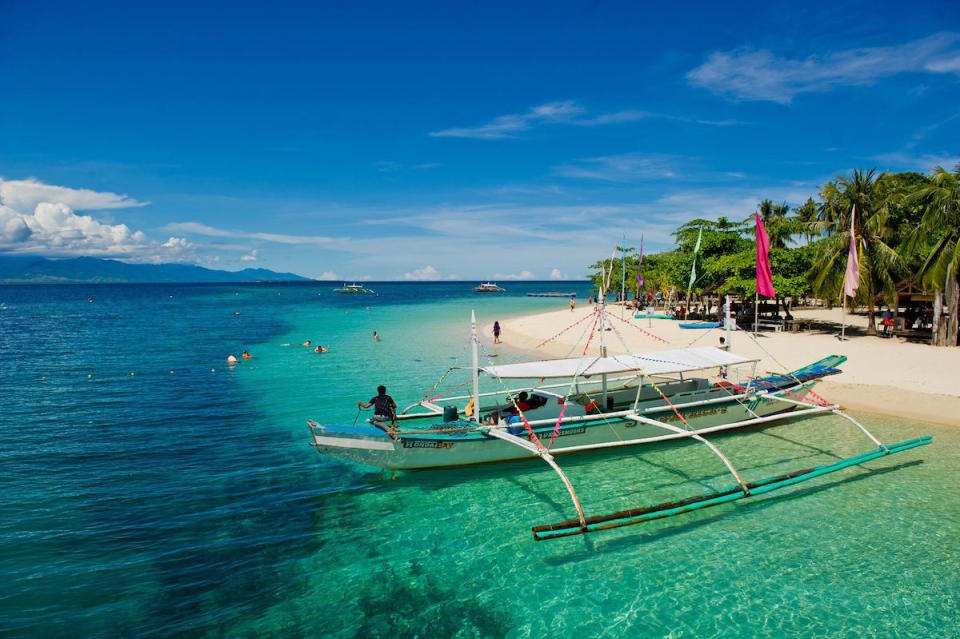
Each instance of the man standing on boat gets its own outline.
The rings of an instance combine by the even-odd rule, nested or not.
[[[373,420],[374,424],[380,427],[393,437],[396,438],[396,413],[397,405],[391,396],[387,395],[385,386],[381,385],[377,388],[378,394],[365,403],[358,399],[358,407],[362,409],[369,409],[372,405],[374,408],[374,416]],[[389,421],[391,425],[389,429],[386,428],[386,422]]]

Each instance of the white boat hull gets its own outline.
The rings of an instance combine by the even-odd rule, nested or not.
[[[314,447],[325,455],[362,464],[389,469],[414,469],[461,466],[531,458],[531,453],[514,444],[487,435],[464,423],[460,433],[456,433],[456,424],[436,425],[437,430],[446,425],[453,432],[418,434],[406,431],[396,441],[374,427],[327,427],[311,423]],[[550,452],[553,456],[575,452],[583,446],[601,445],[632,440],[660,441],[678,436],[660,427],[621,417],[606,418],[587,415],[571,422],[566,419]],[[692,432],[701,433],[717,432],[742,427],[737,423],[791,412],[797,407],[758,394],[742,404],[734,399],[678,409]],[[682,428],[683,424],[673,411],[662,407],[651,408],[638,414]],[[535,428],[536,435],[546,443],[550,439],[554,426]],[[509,432],[532,440],[525,427],[514,425]]]

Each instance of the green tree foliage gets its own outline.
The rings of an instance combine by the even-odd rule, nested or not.
[[[825,298],[839,299],[842,292],[850,241],[851,215],[855,204],[857,210],[854,218],[856,241],[859,258],[859,285],[856,300],[868,307],[868,331],[875,332],[875,300],[879,296],[890,305],[895,301],[898,277],[905,272],[903,263],[896,249],[894,220],[891,213],[894,197],[887,186],[888,174],[878,174],[872,169],[868,171],[855,170],[851,177],[840,176],[830,183],[821,192],[825,203],[824,210],[830,213],[821,220],[821,229],[827,236],[819,243],[809,275],[814,293]]]
[[[939,341],[956,343],[960,264],[960,164],[951,172],[938,166],[930,177],[916,172],[890,173],[859,169],[823,184],[818,199],[810,198],[795,208],[765,198],[756,207],[770,238],[770,259],[777,296],[797,298],[811,293],[836,303],[841,299],[850,239],[851,210],[856,205],[855,232],[860,268],[856,303],[867,306],[871,331],[877,302],[896,303],[898,284],[905,282],[944,292],[947,309]],[[698,234],[703,233],[691,295],[732,293],[750,297],[756,292],[755,216],[751,214],[739,223],[726,216],[715,220],[696,218],[674,231],[675,249],[643,256],[644,288],[686,294]],[[638,256],[632,248],[627,250],[627,290],[635,294]],[[610,287],[619,290],[621,265],[618,252]],[[592,264],[594,284],[600,284],[600,269],[611,264],[608,259]]]

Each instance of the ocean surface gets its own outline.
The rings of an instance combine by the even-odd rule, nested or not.
[[[526,298],[525,291],[576,290],[581,304],[588,294],[587,283],[505,283],[506,295],[476,295],[468,283],[372,284],[379,296],[338,296],[329,284],[5,286],[0,294],[0,637],[781,637],[960,637],[960,428],[865,415],[858,416],[887,442],[933,433],[933,445],[827,476],[780,493],[614,531],[549,542],[533,542],[529,527],[574,516],[565,491],[553,473],[539,460],[459,470],[388,473],[322,458],[308,443],[307,419],[351,423],[357,416],[356,399],[368,400],[382,382],[401,407],[419,400],[452,364],[468,362],[469,313],[474,308],[482,325],[498,318],[507,333],[516,314],[566,307],[568,300]],[[695,442],[561,459],[589,515],[655,503],[728,486],[724,467]],[[868,440],[841,419],[823,418],[714,438],[750,480],[869,449]],[[486,351],[507,362],[516,357],[484,337]],[[229,367],[225,357],[245,349],[255,357]],[[300,345],[306,339],[331,347],[322,356]]]

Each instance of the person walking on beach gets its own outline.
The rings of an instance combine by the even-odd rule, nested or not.
[[[495,321],[493,327],[494,343],[499,345],[500,341],[501,328],[498,321]]]
[[[570,300],[570,311],[573,312],[575,307],[575,298],[571,297]]]
[[[372,398],[367,403],[357,400],[358,408],[367,409],[374,406],[374,416],[373,420],[375,424],[396,439],[396,410],[397,406],[392,397],[386,394],[386,389],[384,385],[377,386],[377,395]],[[387,429],[385,425],[389,420],[391,428]]]

